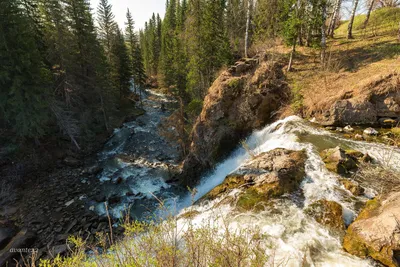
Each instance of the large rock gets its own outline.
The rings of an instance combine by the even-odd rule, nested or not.
[[[305,212],[311,216],[319,223],[333,229],[340,230],[345,230],[345,226],[343,218],[343,213],[342,206],[336,202],[323,199],[324,200],[319,200],[315,202],[308,206]]]
[[[216,187],[204,196],[202,200],[211,200],[224,195],[234,189],[241,189],[240,194],[236,195],[232,202],[236,202],[237,208],[247,210],[256,209],[262,209],[264,204],[270,199],[281,196],[286,193],[291,193],[298,189],[301,182],[305,176],[305,167],[306,153],[303,151],[293,151],[282,149],[277,149],[261,154],[250,160],[236,171],[228,176],[221,185]]]
[[[212,167],[236,147],[239,141],[255,129],[261,127],[270,122],[275,111],[281,107],[284,102],[288,100],[289,90],[284,78],[281,66],[277,63],[271,63],[263,62],[259,65],[257,60],[252,59],[240,62],[221,74],[210,88],[206,97],[202,111],[195,124],[191,134],[191,142],[190,151],[183,165],[182,177],[183,183],[190,185],[196,184],[199,176],[207,169]]]
[[[394,72],[382,77],[380,77],[366,85],[361,85],[354,90],[344,94],[339,99],[335,101],[326,109],[318,111],[313,114],[322,125],[352,125],[356,124],[369,125],[379,124],[380,119],[385,118],[386,120],[391,119],[398,120],[400,117],[400,91],[399,74]]]
[[[320,154],[328,170],[335,172],[339,174],[347,174],[349,171],[357,169],[357,163],[356,159],[348,154],[342,149],[339,147],[323,150]]]
[[[376,199],[368,201],[366,206],[357,218],[349,227],[345,236],[343,246],[346,251],[360,257],[371,257],[387,266],[394,267],[400,266],[400,262],[398,256],[400,249],[400,193],[398,190],[388,194],[384,199]]]

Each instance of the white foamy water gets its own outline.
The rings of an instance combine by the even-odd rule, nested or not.
[[[330,172],[326,169],[315,145],[318,142],[325,142],[335,146],[340,144],[367,153],[379,161],[383,159],[381,155],[391,155],[392,161],[386,163],[394,168],[399,168],[397,163],[400,162],[400,151],[381,144],[351,141],[321,129],[316,129],[295,115],[274,123],[259,131],[254,132],[246,141],[255,154],[269,151],[279,147],[292,150],[305,150],[308,157],[305,168],[306,176],[301,185],[301,190],[304,196],[304,202],[302,206],[291,200],[291,196],[277,200],[275,207],[280,211],[272,213],[268,210],[256,213],[237,213],[230,205],[219,205],[215,208],[218,199],[207,203],[190,206],[192,200],[191,196],[184,197],[178,204],[178,208],[187,207],[181,213],[191,210],[200,213],[190,221],[195,227],[211,221],[215,224],[224,225],[224,221],[230,221],[230,232],[241,228],[258,227],[266,237],[268,242],[272,247],[266,246],[265,253],[274,257],[276,262],[285,262],[284,266],[303,266],[305,259],[309,266],[373,266],[372,262],[352,256],[343,251],[340,238],[331,233],[304,213],[304,209],[313,202],[322,199],[335,201],[343,207],[343,219],[347,225],[351,223],[355,216],[355,202],[350,193],[339,183],[337,175]],[[226,176],[237,169],[250,158],[244,149],[239,148],[227,159],[220,164],[216,168],[210,175],[203,177],[201,183],[196,188],[198,192],[193,200],[198,200],[216,186],[223,182]],[[300,141],[302,136],[315,136],[315,141]],[[188,219],[180,219],[180,225],[184,229]],[[358,198],[365,201],[366,197]]]

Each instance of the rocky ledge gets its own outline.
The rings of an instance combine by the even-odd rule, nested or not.
[[[336,100],[329,108],[315,112],[311,116],[315,116],[318,122],[323,125],[332,125],[341,126],[358,124],[361,125],[375,125],[379,124],[384,126],[388,124],[392,126],[396,125],[400,120],[400,74],[396,73],[391,73],[383,77],[381,77],[366,85],[353,91],[347,91]]]
[[[202,111],[195,124],[191,134],[191,144],[189,154],[183,163],[182,179],[184,184],[192,185],[196,184],[202,172],[212,167],[236,147],[239,141],[254,130],[270,123],[275,112],[289,99],[290,91],[284,79],[284,75],[280,64],[265,61],[261,59],[255,58],[240,61],[235,65],[220,75],[210,88],[204,102]]]
[[[301,182],[305,176],[305,165],[306,155],[305,151],[293,151],[282,149],[276,149],[271,151],[255,156],[233,173],[226,177],[223,183],[215,188],[203,197],[200,201],[213,200],[223,196],[220,203],[225,203],[228,201],[235,204],[239,210],[262,210],[269,199],[275,198],[281,196],[286,193],[291,193],[298,189]],[[239,193],[233,196],[227,194],[234,189],[241,189]]]

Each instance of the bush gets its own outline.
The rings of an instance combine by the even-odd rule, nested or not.
[[[195,226],[191,220],[180,219],[171,215],[165,220],[146,222],[129,222],[124,224],[125,232],[125,239],[109,248],[107,253],[98,254],[99,249],[92,249],[92,254],[85,254],[85,250],[90,249],[81,238],[70,238],[69,240],[75,247],[70,257],[64,258],[58,256],[52,260],[41,260],[39,266],[44,267],[108,266],[196,266],[266,266],[270,260],[266,255],[266,250],[271,248],[262,240],[266,240],[257,228],[251,229],[233,229],[231,224],[217,216],[205,222],[203,221],[200,226]],[[104,240],[98,244],[105,244]]]

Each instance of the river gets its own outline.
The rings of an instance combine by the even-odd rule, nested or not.
[[[339,176],[327,170],[319,154],[321,150],[338,146],[367,153],[379,162],[384,163],[390,167],[399,169],[400,150],[380,144],[346,139],[337,134],[315,127],[310,123],[296,116],[292,116],[269,125],[263,129],[256,131],[247,138],[247,143],[254,154],[265,152],[277,148],[284,148],[294,150],[303,150],[307,151],[306,172],[300,191],[290,195],[285,195],[274,202],[274,209],[256,213],[239,213],[228,204],[215,206],[216,201],[193,203],[222,182],[227,175],[251,158],[244,148],[239,147],[212,171],[203,177],[197,187],[197,193],[194,197],[186,190],[176,185],[168,183],[168,164],[175,167],[178,163],[178,151],[177,146],[166,141],[158,132],[158,127],[163,118],[169,115],[171,111],[164,111],[160,109],[162,102],[167,106],[174,105],[174,100],[149,90],[143,103],[146,114],[135,121],[127,123],[121,128],[116,130],[114,135],[105,146],[99,157],[105,170],[97,177],[104,183],[104,190],[108,196],[116,195],[119,200],[117,204],[111,205],[112,216],[119,219],[128,206],[133,217],[142,219],[155,213],[159,204],[158,199],[165,200],[168,207],[178,214],[195,210],[197,215],[192,218],[179,218],[178,223],[184,232],[188,219],[195,227],[211,221],[222,226],[226,221],[230,222],[230,231],[246,228],[257,227],[261,230],[269,244],[274,244],[265,248],[265,253],[273,256],[277,262],[285,262],[285,266],[302,266],[305,260],[312,266],[374,266],[373,262],[352,256],[343,251],[340,237],[319,224],[305,214],[304,210],[313,202],[322,199],[335,201],[342,206],[344,220],[347,226],[353,221],[359,211],[359,204],[375,196],[378,192],[368,188],[363,196],[355,197],[340,184]],[[98,203],[95,209],[101,214],[105,213],[104,204]],[[390,163],[386,158],[390,154]],[[220,215],[215,220],[215,214]]]

